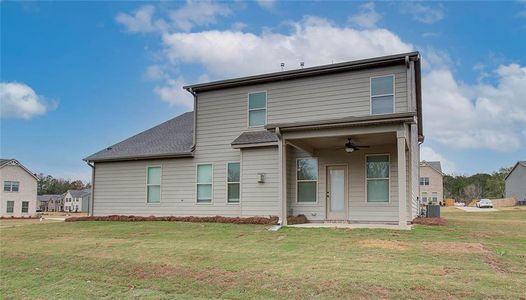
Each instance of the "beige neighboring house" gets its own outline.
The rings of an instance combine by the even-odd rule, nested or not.
[[[38,195],[37,198],[37,205],[38,203],[37,209],[39,209],[43,212],[47,212],[62,211],[61,207],[64,205],[62,204],[64,195],[62,194],[46,194],[44,195]]]
[[[440,161],[422,161],[420,164],[420,181],[419,179],[421,203],[424,204],[428,204],[430,201],[434,204],[440,204],[443,200],[443,174]]]
[[[418,213],[419,145],[424,139],[422,126],[420,56],[418,52],[401,54],[192,85],[184,87],[194,98],[194,109],[85,158],[93,169],[93,191],[89,214],[97,216],[116,214],[150,216],[225,216],[230,217],[277,216],[285,226],[287,215],[303,214],[312,222],[342,222],[372,224],[395,224],[404,229]]]
[[[0,216],[6,217],[15,216],[13,217],[32,216],[36,214],[37,198],[37,178],[35,174],[30,171],[15,159],[0,159],[0,179],[3,188],[0,194]]]

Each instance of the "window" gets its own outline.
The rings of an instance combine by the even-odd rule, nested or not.
[[[371,78],[371,114],[379,114],[394,113],[394,75],[388,75],[390,76],[377,77]]]
[[[437,203],[438,201],[438,197],[437,192],[432,192],[432,201],[433,203]]]
[[[17,181],[4,181],[4,191],[11,192],[18,192],[19,190],[19,182]]]
[[[259,92],[257,93],[250,93],[248,97],[249,99],[248,109],[249,127],[262,126],[266,124],[266,108],[267,96],[266,92]]]
[[[376,155],[372,156],[366,156],[367,194],[367,202],[389,202],[389,155]]]
[[[428,186],[430,182],[429,179],[429,177],[420,177],[420,185],[423,185]]]
[[[227,166],[227,203],[239,203],[240,199],[240,162],[235,162],[233,163],[228,163]]]
[[[312,158],[298,158],[297,161],[297,202],[308,203],[312,203],[317,202],[317,175],[318,171],[317,166],[317,160]]]
[[[428,198],[427,196],[427,192],[422,192],[422,201],[423,203],[427,203]]]
[[[22,201],[22,207],[21,212],[24,213],[28,213],[29,209],[29,202],[27,201]]]
[[[7,201],[6,204],[6,213],[13,213],[14,211],[14,201]]]
[[[161,167],[147,167],[147,203],[160,203],[161,193]],[[71,203],[71,198],[70,201]]]
[[[198,164],[197,167],[197,203],[212,203],[212,192],[213,172],[213,168],[212,164]]]

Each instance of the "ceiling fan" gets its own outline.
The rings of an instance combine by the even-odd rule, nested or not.
[[[345,144],[345,150],[347,153],[351,153],[358,150],[362,148],[369,148],[370,146],[361,145],[357,145],[353,142],[351,138],[348,138],[348,142],[346,143]]]

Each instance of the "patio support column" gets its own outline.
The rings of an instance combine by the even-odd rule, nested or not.
[[[399,214],[399,228],[407,228],[407,183],[406,156],[406,132],[404,126],[401,129],[397,131],[397,150],[398,190]]]
[[[281,213],[280,219],[282,227],[287,225],[287,150],[287,146],[286,142],[284,138],[283,138],[278,141],[279,163],[280,173],[279,171],[280,186],[279,191],[280,189]]]

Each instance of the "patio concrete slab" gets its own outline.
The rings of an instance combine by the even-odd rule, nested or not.
[[[498,211],[497,209],[493,208],[487,208],[469,207],[457,207],[457,208],[467,212],[494,212]]]
[[[338,223],[306,223],[304,224],[289,225],[286,227],[301,228],[328,228],[351,229],[357,229],[361,228],[374,229],[381,229],[402,230],[409,230],[412,228],[412,224],[402,228],[397,225],[381,224],[360,224]]]

